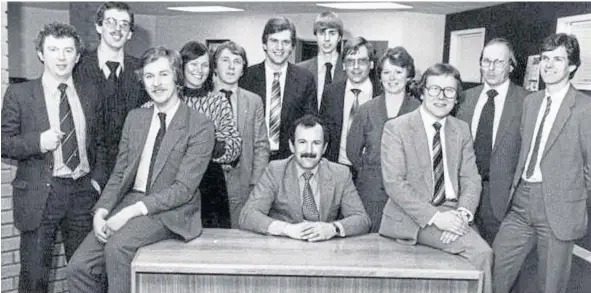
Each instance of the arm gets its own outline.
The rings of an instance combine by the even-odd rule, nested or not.
[[[421,200],[417,190],[412,186],[407,177],[408,166],[407,155],[403,139],[403,135],[400,131],[399,123],[392,123],[401,120],[391,120],[385,123],[383,133],[381,147],[381,162],[384,185],[385,190],[391,200],[404,210],[420,227],[424,228],[435,214],[439,211],[427,201]]]
[[[458,178],[459,182],[458,207],[459,210],[466,209],[470,214],[468,219],[471,220],[473,217],[479,204],[482,187],[481,180],[475,161],[475,155],[472,140],[467,123],[461,126],[465,129],[460,132],[464,134],[462,138],[462,153]]]
[[[357,191],[353,183],[351,173],[347,170],[346,180],[343,185],[340,212],[343,218],[340,222],[344,228],[343,232],[346,236],[350,236],[367,233],[370,228],[371,222]]]
[[[104,130],[105,128],[105,122],[103,114],[105,110],[104,103],[102,99],[97,99],[98,103],[96,110],[97,116],[97,125],[94,126],[94,131],[96,146],[95,153],[96,151],[94,167],[91,171],[91,178],[96,181],[102,190],[105,186],[108,180],[107,167],[107,158],[108,148],[106,144],[106,134]]]
[[[591,207],[591,150],[591,128],[588,126],[591,125],[591,109],[587,109],[582,116],[583,118],[579,126],[581,142],[581,148],[583,152],[584,166],[584,173],[585,183],[587,194],[587,207]]]
[[[254,187],[262,175],[264,170],[268,163],[270,154],[270,148],[267,129],[264,116],[264,109],[259,96],[256,96],[255,103],[255,110],[254,141],[254,152],[253,165],[250,185]]]
[[[358,170],[362,167],[362,155],[365,148],[366,142],[366,126],[368,118],[365,108],[361,108],[357,115],[355,115],[347,136],[347,141],[346,146],[347,156],[350,161],[355,169]]]
[[[278,187],[276,183],[282,179],[280,178],[275,178],[269,168],[267,167],[260,179],[251,192],[248,199],[241,212],[239,220],[239,225],[241,229],[248,230],[263,234],[268,234],[268,229],[272,222],[277,221],[268,216],[268,215],[278,191]]]
[[[242,140],[238,132],[238,130],[231,106],[227,99],[218,94],[210,93],[209,99],[218,99],[217,105],[211,118],[214,120],[215,128],[215,135],[216,141],[223,142],[223,152],[217,157],[213,156],[213,161],[217,163],[227,164],[232,162],[238,158],[241,152],[241,146]]]

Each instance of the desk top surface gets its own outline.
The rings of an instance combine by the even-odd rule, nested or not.
[[[321,242],[308,242],[281,237],[261,235],[245,231],[225,229],[205,229],[201,236],[188,243],[174,240],[168,240],[144,247],[137,252],[132,265],[132,272],[188,273],[199,274],[281,275],[297,275],[387,277],[416,278],[479,279],[482,273],[476,269],[463,258],[424,246],[414,246],[404,245],[376,234],[370,234],[354,237],[334,239]]]

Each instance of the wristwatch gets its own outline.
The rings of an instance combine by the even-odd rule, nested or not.
[[[332,224],[335,229],[336,234],[339,236],[341,235],[341,231],[338,225],[337,226],[335,222],[330,223]]]

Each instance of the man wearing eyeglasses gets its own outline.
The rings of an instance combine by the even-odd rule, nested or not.
[[[370,77],[370,72],[374,67],[374,58],[375,52],[371,43],[362,37],[355,37],[347,42],[344,47],[342,57],[344,70],[346,71],[347,79],[327,86],[323,94],[322,103],[320,110],[320,115],[330,130],[330,135],[325,156],[328,160],[348,166],[352,165],[346,154],[346,144],[348,132],[352,121],[360,105],[372,99],[374,95],[374,85]],[[354,172],[353,167],[350,171]],[[355,179],[355,173],[353,175]]]
[[[509,196],[509,192],[517,162],[521,138],[519,132],[523,100],[527,93],[524,89],[510,81],[509,77],[514,68],[516,61],[512,45],[505,38],[495,38],[488,42],[482,50],[480,62],[480,70],[484,84],[465,91],[465,100],[459,106],[457,117],[467,122],[471,127],[476,157],[476,162],[482,182],[482,193],[478,211],[475,216],[475,223],[482,237],[491,245],[505,215]]]
[[[396,239],[400,243],[425,245],[465,257],[476,268],[484,272],[483,293],[492,293],[491,278],[492,251],[490,247],[470,225],[479,202],[482,187],[476,164],[469,124],[449,115],[461,96],[461,83],[459,71],[449,64],[436,64],[425,71],[419,84],[422,104],[417,110],[385,122],[381,146],[382,151],[381,162],[385,190],[389,198],[384,208],[379,233],[384,236]]]
[[[501,225],[493,244],[495,254],[494,285],[496,293],[509,293],[527,254],[537,245],[538,266],[537,271],[541,281],[541,290],[536,292],[555,293],[565,293],[569,282],[574,241],[587,235],[588,212],[586,202],[591,191],[591,177],[589,173],[591,146],[591,98],[575,89],[570,83],[581,63],[579,44],[575,36],[561,33],[551,35],[544,39],[540,48],[540,74],[547,88],[529,95],[524,100],[520,132],[522,140],[518,161],[510,193],[508,212]]]
[[[74,74],[75,79],[92,82],[100,91],[100,95],[105,104],[105,133],[109,134],[106,138],[107,152],[107,171],[109,175],[112,171],[117,157],[118,147],[123,125],[126,116],[130,110],[138,107],[149,100],[149,98],[136,77],[134,71],[140,66],[139,59],[125,53],[124,46],[132,37],[134,28],[134,14],[128,4],[121,2],[105,2],[98,8],[95,21],[95,27],[99,37],[99,43],[96,49],[83,52],[79,63],[75,69]]]

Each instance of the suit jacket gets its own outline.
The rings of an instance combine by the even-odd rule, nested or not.
[[[518,159],[521,142],[521,137],[519,132],[519,128],[521,121],[523,101],[528,92],[521,87],[514,84],[510,83],[498,128],[496,135],[495,143],[492,150],[490,162],[489,185],[490,187],[489,196],[483,196],[482,200],[489,200],[491,205],[494,216],[498,221],[502,221],[506,213],[506,209],[509,198],[509,193]],[[471,125],[476,104],[484,87],[482,85],[465,91],[465,99],[459,107],[456,117]]]
[[[247,202],[240,215],[240,228],[266,234],[269,226],[275,219],[291,223],[299,223],[304,221],[302,210],[301,194],[299,186],[295,159],[292,155],[289,159],[271,161],[257,184],[251,193]],[[339,221],[343,226],[347,237],[368,232],[370,225],[370,221],[356,190],[354,186],[350,172],[347,167],[322,159],[319,164],[318,173],[318,181],[320,193],[320,221],[325,222]]]
[[[289,63],[287,68],[285,84],[282,103],[279,142],[279,158],[285,158],[292,154],[289,148],[288,138],[291,125],[295,120],[308,113],[317,114],[317,96],[316,87],[313,76],[309,71],[293,64]],[[266,107],[266,91],[265,64],[263,62],[249,67],[240,81],[240,87],[259,95],[262,99],[263,106]]]
[[[91,83],[100,91],[98,98],[104,100],[105,131],[108,135],[106,136],[107,156],[107,166],[108,176],[112,171],[117,158],[118,148],[119,142],[124,121],[129,111],[142,105],[150,99],[141,84],[139,79],[134,71],[141,66],[140,60],[130,55],[125,55],[123,69],[118,79],[118,85],[114,88],[108,84],[104,74],[99,67],[98,62],[97,49],[82,52],[80,60],[76,66],[73,73],[75,79]]]
[[[158,218],[168,229],[182,237],[187,241],[197,237],[201,234],[202,230],[200,206],[200,194],[197,188],[210,161],[214,143],[214,132],[213,123],[204,115],[191,110],[182,101],[167,129],[154,164],[152,177],[148,179],[151,185],[150,192],[144,196],[143,202],[147,208],[148,214]],[[126,119],[123,129],[119,152],[114,170],[101,196],[94,209],[103,208],[111,212],[124,197],[133,187],[143,149],[146,141],[155,107],[132,110]]]
[[[434,190],[434,186],[428,140],[419,109],[410,113],[388,121],[385,125],[382,140],[382,172],[384,180],[384,186],[389,198],[384,209],[381,226],[379,231],[381,235],[408,241],[412,244],[416,243],[419,229],[425,227],[438,210],[443,208],[434,206],[430,203]],[[448,115],[444,129],[446,142],[444,149],[447,163],[446,167],[454,190],[457,196],[457,207],[462,207],[474,214],[479,203],[480,195],[482,187],[475,161],[472,139],[468,125],[463,121]]]
[[[591,177],[588,173],[591,162],[591,119],[591,98],[570,86],[568,91],[560,107],[546,143],[541,159],[540,166],[543,177],[542,190],[548,222],[554,234],[563,241],[573,240],[585,236],[587,232],[587,212],[586,201],[591,191]],[[523,114],[520,128],[522,140],[520,154],[513,181],[513,186],[510,193],[512,197],[524,171],[526,161],[534,135],[534,130],[537,117],[542,101],[545,97],[545,91],[539,91],[526,96],[523,106]]]
[[[238,88],[237,93],[237,120],[238,130],[242,138],[242,152],[237,164],[234,168],[225,170],[226,181],[230,201],[237,201],[242,205],[246,202],[251,185],[254,186],[258,181],[268,163],[269,157],[269,143],[267,129],[265,122],[263,105],[260,96],[244,89]]]
[[[324,85],[318,85],[318,57],[314,57],[314,58],[309,59],[296,64],[301,67],[306,69],[312,73],[314,77],[314,81],[318,89],[320,86],[324,87]],[[341,59],[341,55],[339,55],[336,62],[335,66],[334,75],[332,79],[332,83],[341,81],[347,79],[346,73],[343,68],[342,60]],[[318,103],[318,107],[321,107],[321,101],[317,101]]]
[[[1,135],[1,147],[2,157],[18,160],[16,176],[12,183],[13,189],[14,211],[15,226],[21,231],[29,231],[37,228],[41,219],[51,187],[51,179],[53,175],[53,155],[51,151],[42,153],[40,147],[40,134],[50,127],[41,78],[9,86],[3,99]],[[81,104],[86,121],[86,148],[90,169],[90,176],[98,182],[100,186],[104,187],[108,177],[106,169],[106,154],[104,126],[102,114],[103,104],[93,84],[85,81],[73,81]],[[93,189],[89,182],[89,188]]]

